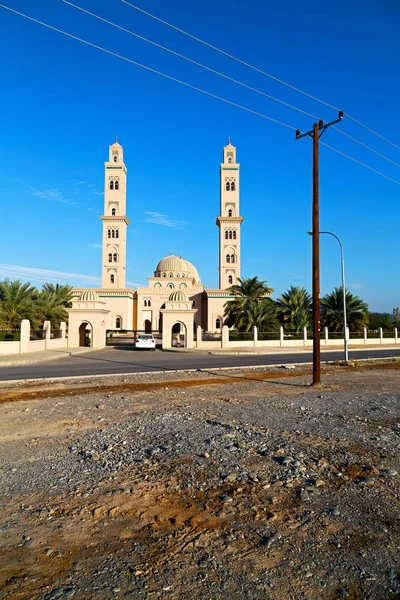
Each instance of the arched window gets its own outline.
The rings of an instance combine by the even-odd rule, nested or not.
[[[178,273],[177,272],[176,277],[180,277],[180,274]]]
[[[235,256],[233,253],[231,256],[231,263],[235,263]]]
[[[108,261],[111,262],[112,262],[112,256],[111,252],[108,256]]]
[[[228,212],[228,217],[232,217],[233,216],[233,212],[232,209],[229,209]]]
[[[117,160],[118,160],[116,154],[113,158],[113,160],[116,164]]]
[[[232,275],[229,275],[228,278],[228,282],[229,284],[233,284],[233,279]]]
[[[232,164],[232,159],[230,156],[228,159],[228,164]]]
[[[186,289],[187,287],[186,283],[181,283],[179,286],[180,289]]]
[[[215,327],[217,329],[221,329],[221,320],[218,316],[218,318],[216,318]]]
[[[226,263],[230,263],[230,256],[228,253],[226,256]]]
[[[233,239],[236,239],[236,230],[233,230],[232,234],[233,232]]]
[[[232,181],[231,184],[231,191],[235,191],[236,187],[235,181]]]
[[[116,238],[119,238],[119,230],[116,230],[115,235]]]
[[[172,278],[173,276],[173,274],[171,273],[169,273],[169,277]]]
[[[114,208],[112,208],[111,214],[112,216],[116,216],[116,209]]]
[[[172,283],[168,283],[167,286],[167,288],[172,289],[174,289],[174,285]]]
[[[111,230],[108,230],[108,238],[111,238]]]
[[[161,284],[158,282],[156,282],[154,286],[156,288],[161,288]]]
[[[232,232],[230,229],[229,234],[229,239],[232,239]]]
[[[115,281],[115,277],[114,274],[111,274],[110,277],[110,281],[113,285]]]
[[[121,328],[121,319],[122,318],[118,317],[116,318],[116,322],[115,326],[117,329]]]
[[[111,180],[109,185],[109,189],[112,190],[114,189],[114,184],[113,180]]]
[[[117,262],[117,253],[114,253],[113,256],[113,261],[116,262]]]
[[[225,232],[225,239],[228,239],[228,234],[229,236],[227,229]]]
[[[226,191],[230,191],[230,184],[227,180],[225,187]]]
[[[166,277],[166,273],[165,272],[161,275],[164,277]]]
[[[148,307],[152,306],[151,305],[151,300],[149,297],[148,302]]]
[[[115,190],[118,190],[119,188],[119,182],[117,179],[115,182]]]

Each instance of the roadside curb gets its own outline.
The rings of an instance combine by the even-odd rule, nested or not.
[[[43,383],[79,380],[83,382],[87,380],[146,375],[164,375],[167,373],[191,373],[206,374],[210,372],[227,371],[238,371],[271,369],[294,370],[298,367],[312,366],[312,361],[306,362],[286,363],[271,365],[272,364],[217,367],[168,370],[131,372],[111,373],[107,373],[88,375],[65,376],[59,377],[48,377],[44,378],[8,380],[1,382],[5,387],[9,384],[32,383]],[[375,357],[377,358],[353,359],[349,362],[393,361],[393,357]],[[334,366],[334,361],[331,360],[327,361],[321,361],[321,364],[327,366]],[[279,371],[277,375],[279,378]]]
[[[24,357],[24,360],[16,360],[16,357],[20,357],[22,354],[16,354],[15,358],[10,358],[10,360],[2,361],[0,356],[0,371],[2,367],[15,366],[22,366],[32,364],[57,360],[88,353],[89,352],[94,352],[97,350],[101,350],[103,349],[89,348],[85,348],[80,351],[73,350],[71,351],[65,350],[59,351],[51,350],[47,351],[52,354],[42,356],[30,357],[28,352]]]

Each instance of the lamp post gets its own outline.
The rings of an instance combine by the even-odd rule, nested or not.
[[[347,324],[346,301],[345,274],[344,263],[344,256],[343,247],[341,241],[338,236],[331,232],[327,231],[320,231],[319,234],[327,234],[333,236],[338,242],[340,247],[341,257],[341,269],[342,283],[343,303],[344,325],[344,344],[345,362],[348,362],[348,355],[347,332]],[[312,236],[314,232],[310,231],[307,233]]]

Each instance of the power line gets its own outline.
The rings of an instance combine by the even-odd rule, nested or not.
[[[120,55],[109,50],[50,25],[4,5],[0,4],[0,8],[4,9],[42,26],[101,51],[107,54],[139,67],[189,88],[245,111],[285,127],[296,131],[296,128],[285,123],[279,121],[268,116],[211,93],[207,91],[187,83],[137,62],[124,56]],[[319,142],[323,145],[354,162],[387,179],[399,185],[400,182],[393,179],[376,170],[346,154],[322,142]]]
[[[356,163],[383,177],[399,185],[400,185],[400,182],[396,180],[391,178],[384,174],[361,162],[356,159],[321,141],[320,140],[320,144],[326,147]]]
[[[400,164],[399,164],[382,154],[360,141],[341,130],[333,126],[332,129],[345,136],[351,140],[362,146],[368,150],[372,152],[391,163],[396,166],[400,168]]]
[[[264,92],[246,84],[194,60],[171,49],[161,45],[130,30],[123,27],[66,0],[62,0],[62,2],[74,8],[114,27],[135,37],[160,49],[202,68],[212,73],[261,95],[294,110],[316,119],[319,119],[319,117],[281,100]]]
[[[306,96],[311,99],[316,101],[336,111],[340,109],[324,101],[272,75],[247,62],[242,60],[235,56],[203,40],[173,25],[127,1],[128,0],[121,0],[121,2],[159,22],[200,43],[255,71],[293,90]],[[395,144],[359,121],[346,112],[346,116],[359,125],[400,151],[400,147]]]
[[[243,106],[224,98],[173,77],[121,55],[66,32],[15,10],[1,4],[0,7],[47,28],[62,34],[70,38],[78,41],[120,59],[139,67],[189,88],[219,100],[223,102],[236,107],[260,117],[290,129],[296,130],[296,128],[273,118]]]
[[[130,30],[121,26],[66,0],[61,0],[66,4],[86,14],[111,26],[135,37],[160,49],[178,57],[186,61],[202,68],[214,74],[232,82],[249,90],[265,97],[303,114],[319,120],[321,118],[295,106],[285,102],[260,90],[246,84],[203,64],[177,52],[171,49],[161,45]],[[334,127],[332,128],[367,149],[400,168],[399,164],[368,146],[362,142],[338,129]]]

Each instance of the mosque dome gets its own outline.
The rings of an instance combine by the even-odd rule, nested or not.
[[[196,279],[196,283],[200,283],[199,273],[192,263],[183,259],[182,257],[177,257],[172,254],[159,261],[154,272],[155,277],[186,278]]]
[[[170,301],[175,302],[173,301],[181,302],[185,302],[187,301],[187,297],[185,293],[180,290],[174,292],[170,295],[169,300]]]
[[[98,294],[93,290],[88,289],[82,292],[80,297],[80,301],[90,302],[94,302],[99,301]]]

